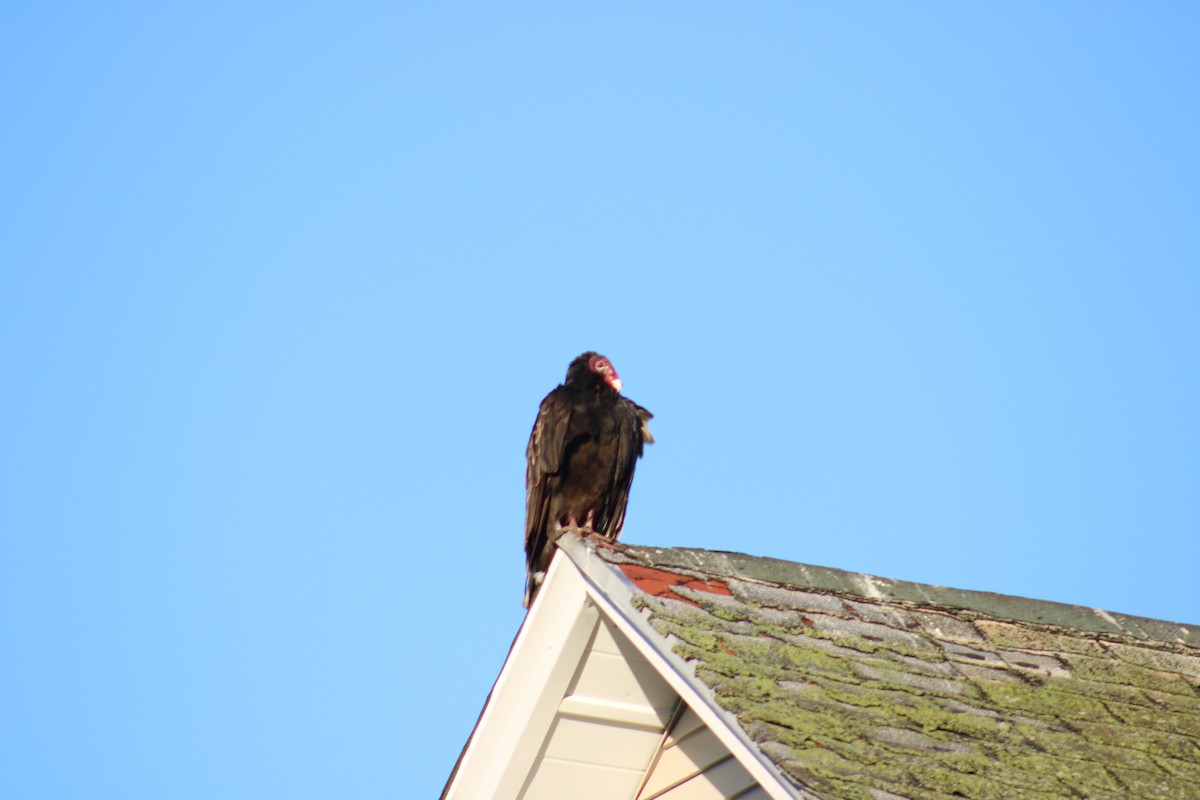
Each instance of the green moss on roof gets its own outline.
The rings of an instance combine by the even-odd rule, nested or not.
[[[621,551],[596,551],[611,564],[641,564],[727,585],[731,596],[676,586],[670,596],[633,595],[653,626],[761,748],[789,777],[826,800],[876,800],[890,795],[914,800],[1047,798],[1143,798],[1147,800],[1195,800],[1200,797],[1200,631],[1194,627],[1051,603],[893,581],[737,554],[632,547]]]

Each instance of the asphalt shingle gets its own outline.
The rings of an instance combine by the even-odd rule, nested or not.
[[[633,583],[633,600],[667,645],[694,667],[696,676],[786,776],[825,800],[1070,798],[1200,799],[1200,628],[1048,602],[917,584],[731,553],[632,546],[594,551]]]

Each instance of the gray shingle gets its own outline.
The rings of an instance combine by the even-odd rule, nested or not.
[[[1048,602],[903,582],[739,554],[695,550],[630,547],[594,552],[631,582],[634,601],[668,647],[694,667],[696,676],[767,756],[794,781],[825,800],[913,800],[1043,798],[1145,798],[1149,800],[1195,800],[1200,797],[1200,628]]]

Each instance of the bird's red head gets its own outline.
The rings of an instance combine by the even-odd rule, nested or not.
[[[588,369],[592,372],[598,375],[613,389],[618,392],[621,390],[622,384],[617,372],[610,361],[603,356],[594,353],[589,356],[587,363]]]

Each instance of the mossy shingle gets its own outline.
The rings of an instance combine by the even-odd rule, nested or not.
[[[694,550],[629,547],[595,552],[617,570],[635,566],[672,571],[693,579],[657,596],[635,588],[634,601],[667,646],[693,666],[697,677],[777,766],[790,778],[824,800],[1075,798],[1140,798],[1146,800],[1197,800],[1200,796],[1200,628],[1047,602],[909,583],[737,554]]]

